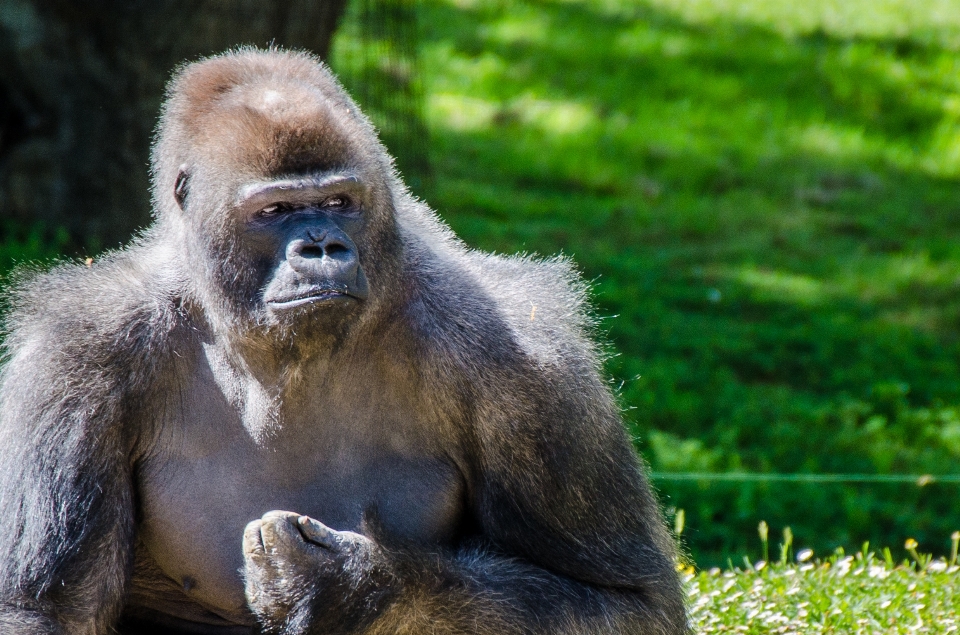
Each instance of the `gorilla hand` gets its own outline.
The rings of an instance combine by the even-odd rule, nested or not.
[[[266,632],[290,635],[313,632],[334,633],[353,632],[362,624],[372,621],[393,595],[394,579],[382,550],[371,538],[349,531],[336,531],[313,519],[290,512],[272,511],[247,525],[243,540],[245,591],[248,603]]]

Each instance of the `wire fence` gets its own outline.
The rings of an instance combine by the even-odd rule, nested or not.
[[[659,481],[750,482],[792,482],[852,484],[884,483],[903,484],[914,484],[921,487],[937,483],[952,484],[960,484],[960,475],[906,474],[825,474],[803,473],[786,474],[782,473],[724,472],[717,473],[705,472],[651,472],[649,475],[652,480]]]
[[[429,153],[429,134],[424,115],[424,96],[418,51],[419,29],[416,0],[352,0],[339,30],[331,59],[332,66],[356,101],[377,127],[381,139],[393,156],[407,184],[417,195],[433,179]]]

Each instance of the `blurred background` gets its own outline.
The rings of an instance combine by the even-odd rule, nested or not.
[[[93,256],[120,245],[149,221],[148,147],[167,78],[179,63],[242,44],[305,47],[325,57],[376,124],[414,192],[428,201],[471,246],[501,252],[562,253],[573,258],[593,285],[600,335],[610,342],[607,368],[671,522],[681,515],[684,546],[701,568],[758,555],[757,523],[765,519],[774,537],[789,525],[796,545],[825,553],[839,546],[901,549],[906,538],[919,540],[921,550],[943,554],[960,524],[960,5],[956,0],[623,0],[89,0],[0,0],[0,273],[24,262]]]

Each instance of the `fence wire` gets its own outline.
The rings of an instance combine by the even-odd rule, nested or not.
[[[418,194],[432,178],[429,154],[429,134],[424,119],[424,94],[418,56],[419,30],[415,0],[351,0],[335,41],[331,64],[363,111],[369,116],[377,127],[382,140],[396,160],[396,165],[413,191]]]
[[[920,487],[937,483],[952,484],[960,484],[960,475],[906,474],[828,474],[796,473],[792,474],[778,473],[725,472],[718,473],[698,472],[651,472],[649,475],[652,480],[663,481],[714,481],[737,482],[798,482],[852,484],[882,483],[903,484],[914,484]]]

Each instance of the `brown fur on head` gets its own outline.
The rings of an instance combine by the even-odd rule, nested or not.
[[[398,258],[394,209],[396,196],[406,192],[393,169],[392,162],[371,125],[322,62],[307,53],[250,48],[210,58],[183,67],[170,84],[153,152],[154,203],[159,223],[180,227],[184,250],[203,303],[214,303],[243,320],[257,288],[250,272],[252,263],[245,259],[242,225],[234,211],[243,186],[278,179],[338,173],[356,176],[369,191],[363,208],[367,222],[359,247],[362,260],[368,251],[378,257],[365,263],[373,292],[392,286],[386,279]]]
[[[373,128],[322,62],[307,53],[247,48],[184,66],[170,84],[152,157],[155,203],[161,216],[175,203],[172,188],[181,165],[191,172],[191,179],[209,180],[204,173],[208,169],[216,170],[221,178],[225,172],[234,180],[274,177],[339,167],[362,171],[368,180],[392,172],[391,164]]]

